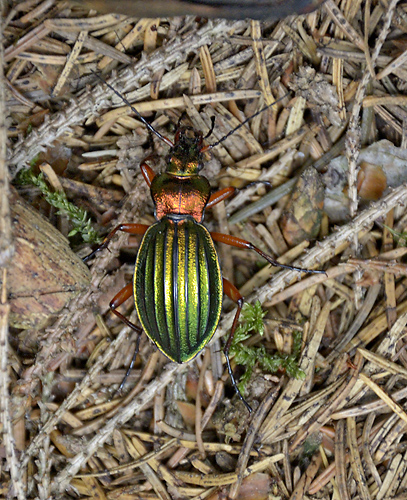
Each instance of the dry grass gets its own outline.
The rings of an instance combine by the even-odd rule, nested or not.
[[[326,2],[318,12],[277,22],[226,21],[194,19],[132,19],[119,15],[99,15],[59,2],[16,2],[3,27],[5,86],[1,86],[0,212],[0,262],[4,267],[0,320],[0,404],[3,439],[0,443],[0,497],[35,498],[159,499],[264,499],[268,498],[407,499],[406,398],[407,359],[404,343],[407,319],[405,239],[395,237],[407,227],[406,152],[406,12],[395,0]],[[215,130],[209,141],[215,142],[256,111],[281,99],[215,148],[203,170],[213,187],[242,186],[256,179],[271,181],[271,189],[257,183],[205,214],[209,229],[245,237],[282,261],[327,272],[300,278],[298,272],[267,266],[259,270],[251,252],[218,247],[224,275],[237,284],[250,303],[259,300],[266,312],[265,336],[253,335],[248,344],[289,354],[293,347],[293,331],[302,331],[303,345],[299,365],[305,377],[298,380],[280,372],[271,375],[256,367],[246,395],[255,411],[251,417],[233,396],[219,347],[232,324],[234,308],[223,314],[213,345],[187,366],[168,363],[143,335],[139,358],[122,394],[115,393],[135,350],[135,337],[107,310],[110,299],[130,279],[138,240],[125,245],[129,236],[119,235],[92,261],[90,278],[75,256],[65,257],[58,245],[49,247],[55,266],[46,270],[60,280],[58,262],[66,257],[89,285],[84,289],[60,283],[67,297],[61,312],[38,313],[27,299],[43,305],[51,285],[39,279],[20,244],[35,246],[35,223],[26,220],[22,235],[15,239],[16,257],[9,259],[12,250],[5,151],[7,131],[7,162],[12,181],[33,161],[44,173],[51,190],[64,190],[70,200],[87,209],[102,232],[122,222],[153,223],[153,207],[138,164],[152,152],[163,159],[167,149],[155,136],[151,139],[133,113],[93,73],[99,73],[162,133],[172,137],[171,124],[182,118],[206,134],[215,115]],[[304,181],[303,173],[312,164],[323,177],[326,211],[315,223],[317,238],[309,242],[310,223],[296,226],[297,214],[319,214],[320,180]],[[66,236],[72,228],[66,218],[56,214],[34,188],[17,187]],[[23,299],[29,310],[16,310],[12,266],[18,266],[30,278]],[[285,208],[292,188],[301,176],[304,187],[291,200],[291,212]],[[91,250],[77,238],[71,244],[82,257]],[[7,327],[11,307],[12,325],[24,323],[25,330]],[[360,169],[371,181],[363,189]],[[343,156],[332,171],[332,158]],[[283,210],[287,225],[279,224]],[[20,223],[12,210],[13,225]],[[384,190],[383,174],[390,188]]]

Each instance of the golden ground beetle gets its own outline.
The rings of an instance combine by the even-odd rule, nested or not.
[[[97,252],[107,247],[110,240],[119,231],[143,236],[136,259],[133,282],[125,286],[110,302],[110,308],[122,321],[138,334],[136,354],[142,330],[170,360],[180,363],[191,361],[210,341],[219,323],[224,293],[238,305],[230,334],[224,348],[227,367],[234,389],[249,411],[250,407],[239,391],[230,365],[229,352],[244,300],[236,287],[222,276],[214,241],[240,248],[254,250],[272,265],[309,273],[325,273],[280,264],[250,242],[234,236],[208,231],[203,224],[205,210],[232,196],[237,189],[228,187],[211,194],[210,182],[198,173],[203,167],[203,153],[211,149],[236,130],[232,131],[214,144],[203,146],[204,135],[190,127],[179,127],[173,142],[159,133],[113,88],[107,84],[109,88],[123,99],[148,129],[171,147],[166,162],[168,167],[164,173],[156,175],[145,160],[141,165],[142,175],[150,188],[155,207],[156,223],[151,226],[132,223],[120,224],[111,231],[100,246],[84,260],[90,259]],[[141,328],[132,323],[116,309],[133,295]],[[244,125],[252,116],[238,127]]]

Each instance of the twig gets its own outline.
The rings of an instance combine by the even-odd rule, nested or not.
[[[7,297],[7,268],[14,250],[12,239],[9,205],[9,194],[8,173],[6,159],[7,130],[5,120],[6,115],[5,98],[4,77],[3,70],[4,66],[3,31],[3,24],[5,8],[4,0],[1,4],[0,29],[0,271],[1,275],[0,304],[0,420],[2,424],[2,431],[6,457],[10,471],[12,489],[9,494],[15,495],[20,500],[24,500],[26,498],[22,472],[18,464],[13,434],[12,419],[10,405],[8,363],[9,343],[8,337],[9,333],[9,317],[10,307]]]

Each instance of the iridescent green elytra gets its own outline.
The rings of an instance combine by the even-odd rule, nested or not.
[[[197,355],[211,339],[217,327],[221,312],[223,291],[221,271],[212,238],[206,228],[188,215],[186,218],[165,217],[148,229],[139,248],[134,275],[134,297],[138,315],[144,330],[148,336],[168,358],[179,363],[187,362]]]

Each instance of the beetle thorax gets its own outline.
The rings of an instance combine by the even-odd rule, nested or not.
[[[205,177],[197,175],[189,176],[177,176],[166,172],[154,177],[151,187],[151,192],[155,205],[155,214],[158,221],[165,216],[170,215],[191,216],[198,222],[202,222],[204,214],[204,210],[210,196],[210,185],[208,181]]]

